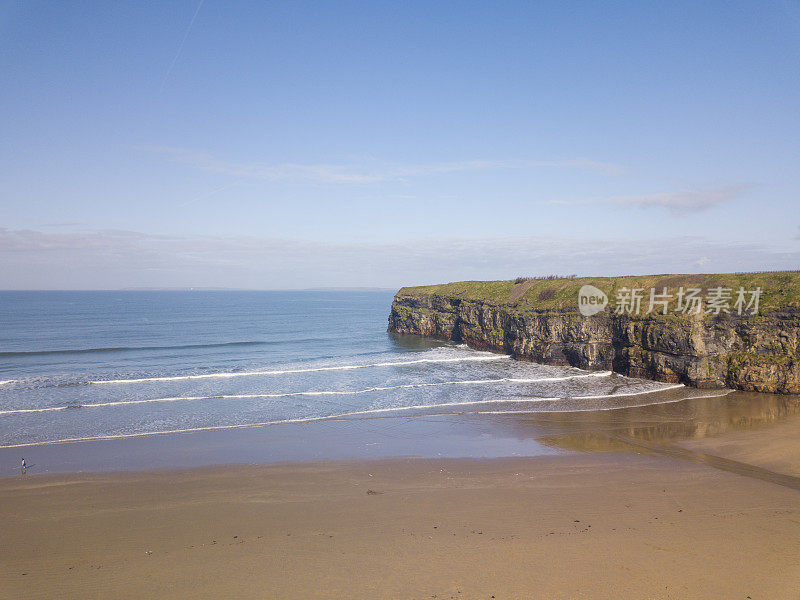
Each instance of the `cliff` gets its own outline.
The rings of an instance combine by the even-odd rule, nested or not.
[[[473,348],[497,351],[547,364],[569,365],[586,369],[612,370],[625,375],[703,387],[726,387],[763,392],[800,393],[800,362],[797,355],[800,336],[800,272],[701,275],[666,275],[608,278],[519,279],[515,281],[469,282],[401,288],[395,296],[389,319],[389,331],[401,334],[413,334],[463,342]],[[587,315],[579,309],[578,298],[587,285],[607,294],[608,306],[596,314]],[[693,289],[703,302],[685,311],[689,303],[686,295]],[[651,288],[654,299],[663,300],[651,309]]]

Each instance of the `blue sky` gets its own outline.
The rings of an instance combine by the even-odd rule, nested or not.
[[[261,288],[328,286],[386,286],[557,272],[596,275],[798,268],[800,254],[800,2],[524,2],[478,3],[288,2],[238,3],[189,0],[159,3],[3,2],[0,13],[0,288],[86,288],[211,286]]]

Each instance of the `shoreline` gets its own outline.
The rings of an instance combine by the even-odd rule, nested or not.
[[[183,433],[179,433],[28,446],[21,448],[0,448],[0,481],[19,475],[19,462],[24,456],[30,466],[28,474],[133,471],[148,471],[154,469],[180,469],[249,464],[300,463],[321,460],[386,459],[401,457],[434,458],[490,458],[562,454],[566,451],[549,447],[526,435],[520,435],[507,427],[507,419],[460,415],[437,415],[422,417],[393,417],[328,420]]]
[[[228,464],[263,464],[320,460],[374,459],[400,457],[439,458],[483,458],[526,457],[593,452],[634,451],[637,443],[684,446],[687,450],[706,452],[709,447],[706,438],[736,432],[746,437],[756,430],[800,419],[800,397],[738,392],[723,395],[698,396],[666,402],[590,411],[459,413],[326,419],[264,426],[256,425],[177,433],[94,439],[85,441],[36,444],[17,447],[0,447],[0,478],[18,475],[20,459],[26,458],[30,474],[51,473],[127,471],[188,468]],[[780,462],[777,455],[760,466],[769,469]],[[783,455],[791,454],[792,441],[788,438],[781,450]],[[747,458],[747,452],[731,459]]]

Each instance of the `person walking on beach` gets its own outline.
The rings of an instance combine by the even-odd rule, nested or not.
[[[27,468],[26,462],[24,458],[22,458],[21,467],[21,474],[24,475],[26,474]]]

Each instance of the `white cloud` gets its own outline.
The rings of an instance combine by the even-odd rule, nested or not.
[[[674,214],[679,215],[702,211],[725,203],[740,197],[751,186],[747,184],[740,184],[714,189],[699,189],[671,192],[635,195],[616,196],[575,201],[553,201],[549,204],[557,205],[606,204],[621,207],[649,208],[654,207],[667,209]]]
[[[460,172],[539,169],[574,169],[599,172],[610,175],[621,175],[623,167],[609,163],[582,158],[566,160],[474,160],[419,164],[372,162],[368,164],[314,164],[243,162],[232,162],[219,159],[209,154],[183,148],[159,146],[146,146],[139,149],[164,155],[170,160],[206,171],[247,178],[275,181],[305,181],[319,183],[348,184],[364,184]]]
[[[724,203],[739,197],[750,186],[742,185],[735,185],[717,189],[695,190],[676,192],[614,197],[608,201],[622,206],[647,207],[662,207],[676,213],[684,213],[701,211]]]
[[[783,250],[759,243],[723,243],[700,238],[640,240],[580,239],[539,237],[423,239],[399,243],[323,243],[249,237],[151,235],[128,231],[100,231],[76,233],[46,233],[33,230],[0,230],[0,281],[5,289],[93,289],[135,287],[222,287],[259,289],[302,288],[322,286],[373,286],[388,287],[459,280],[512,278],[521,275],[566,274],[599,275],[792,269],[800,262],[800,250]]]

